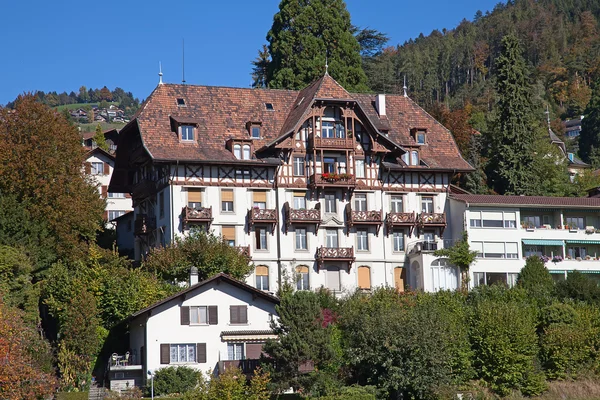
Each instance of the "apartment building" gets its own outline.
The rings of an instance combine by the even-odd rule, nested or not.
[[[455,273],[446,274],[444,263],[433,256],[433,251],[442,245],[446,219],[447,190],[454,173],[472,170],[459,152],[450,132],[405,95],[374,95],[349,93],[327,74],[300,91],[159,84],[142,106],[135,118],[120,131],[116,164],[109,191],[132,193],[134,205],[135,256],[139,260],[154,246],[164,245],[199,228],[211,230],[251,256],[256,269],[247,282],[258,289],[274,292],[283,279],[292,279],[298,289],[314,289],[323,286],[335,291],[372,288],[383,285],[435,290],[435,279],[454,280]],[[429,268],[432,264],[443,276],[433,277]]]
[[[449,227],[448,238],[457,239],[461,237],[464,229],[468,232],[470,247],[478,252],[477,262],[470,268],[470,287],[498,282],[514,285],[527,257],[536,255],[546,259],[546,266],[556,279],[564,279],[569,272],[576,270],[600,281],[600,218],[600,198],[571,198],[557,197],[454,194],[449,195],[448,213]]]

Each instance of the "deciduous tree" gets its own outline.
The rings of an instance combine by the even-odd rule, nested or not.
[[[584,113],[584,118],[582,122],[582,129],[579,138],[579,153],[583,159],[585,161],[592,164],[596,168],[600,167],[600,76],[594,84],[592,97]]]

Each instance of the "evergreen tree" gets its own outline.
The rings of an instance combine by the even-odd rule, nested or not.
[[[252,74],[253,82],[252,86],[256,88],[265,88],[267,85],[267,75],[270,62],[269,50],[267,46],[264,44],[262,50],[259,50],[257,58],[252,62],[253,66],[253,70]]]
[[[582,129],[579,138],[579,153],[583,160],[591,164],[596,168],[600,167],[600,76],[594,86],[592,97],[585,111],[582,123]]]
[[[496,61],[497,67],[497,80],[495,86],[497,94],[496,114],[488,138],[489,161],[487,167],[487,175],[492,188],[500,194],[513,194],[522,195],[533,194],[535,190],[534,185],[536,178],[532,167],[534,162],[535,122],[533,115],[526,65],[521,52],[521,47],[517,38],[513,34],[505,36],[502,40],[502,52]]]
[[[330,75],[349,91],[367,91],[365,74],[361,66],[360,46],[354,35],[349,13],[343,0],[318,0],[312,1],[282,0],[279,6],[279,11],[274,17],[273,25],[267,36],[271,61],[267,76],[267,86],[274,88],[301,89],[325,73],[325,65],[327,60]]]
[[[105,137],[100,124],[97,124],[95,131],[95,136],[94,134],[93,140],[97,147],[101,148],[102,150],[109,151],[109,147],[105,139]]]

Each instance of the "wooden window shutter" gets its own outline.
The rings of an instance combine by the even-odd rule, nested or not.
[[[247,343],[246,346],[246,353],[245,355],[246,359],[260,359],[260,357],[263,351],[263,343]]]
[[[110,173],[110,165],[107,163],[103,163],[103,174],[105,175],[109,175]]]
[[[103,198],[107,198],[108,194],[108,189],[106,185],[102,185],[101,188],[101,197]]]
[[[202,203],[202,191],[198,189],[188,189],[188,202],[201,203]]]
[[[160,344],[160,363],[163,364],[170,364],[170,344]]]
[[[222,201],[233,201],[234,196],[233,195],[233,190],[231,189],[224,189],[222,190],[221,191],[221,197]]]
[[[239,323],[245,324],[248,322],[247,315],[247,306],[239,306]]]
[[[266,203],[267,196],[267,192],[265,191],[254,191],[253,194],[253,201],[256,202],[261,202]]]
[[[358,268],[358,285],[360,289],[369,289],[371,288],[370,275],[370,268],[368,267],[362,266]]]
[[[305,193],[303,192],[293,192],[294,197],[303,197],[301,198],[305,197]]]
[[[181,325],[190,325],[190,314],[189,307],[185,306],[181,306],[183,307],[180,307],[180,317]]]
[[[91,163],[89,162],[85,162],[85,173],[87,174],[91,174]]]
[[[405,284],[404,285],[405,277],[405,269],[400,267],[396,267],[394,270],[394,280],[396,289],[400,292],[403,292]]]
[[[197,343],[197,356],[196,354],[197,359],[196,362],[199,363],[205,363],[207,362],[207,358],[206,343]]]
[[[208,321],[209,325],[218,325],[218,306],[209,306],[208,309]]]
[[[230,322],[231,324],[235,324],[239,323],[239,315],[238,306],[230,306]]]
[[[235,227],[233,226],[223,226],[222,229],[222,235],[225,240],[234,240],[235,242]]]
[[[255,269],[255,274],[258,276],[268,276],[268,267],[266,266],[256,266]]]

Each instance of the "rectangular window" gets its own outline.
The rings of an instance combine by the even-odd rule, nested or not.
[[[581,230],[585,229],[584,217],[566,217],[565,222],[565,224],[569,226],[569,229],[577,229]]]
[[[338,246],[338,233],[336,229],[326,229],[326,247],[331,248],[337,248]]]
[[[244,358],[244,344],[242,343],[229,343],[227,344],[228,356],[228,360],[243,360]]]
[[[504,227],[507,228],[515,228],[517,227],[516,222],[516,213],[514,212],[504,212]]]
[[[305,228],[297,228],[295,229],[296,239],[296,250],[307,250],[307,233]]]
[[[294,176],[304,176],[305,174],[305,162],[304,157],[294,157],[293,166],[293,172]]]
[[[108,192],[108,198],[124,198],[126,197],[125,193],[118,193]]]
[[[516,286],[517,279],[518,277],[518,273],[507,273],[507,284],[509,288],[512,288]]]
[[[483,272],[474,272],[473,275],[474,277],[473,282],[473,286],[476,287],[480,286],[485,285],[486,280],[485,279],[485,273]]]
[[[198,210],[202,207],[202,191],[199,189],[190,188],[189,190],[188,188],[188,207]]]
[[[221,192],[221,198],[222,206],[221,210],[224,212],[234,212],[234,196],[233,189],[222,189]]]
[[[262,209],[266,209],[267,201],[266,203],[267,197],[267,192],[265,191],[254,191],[253,194],[253,207],[256,208]]]
[[[244,306],[230,306],[230,323],[233,324],[246,324],[248,323],[247,316],[247,306],[243,305]]]
[[[255,230],[255,246],[256,250],[268,250],[267,243],[267,228],[265,227],[256,227]]]
[[[489,212],[486,211],[482,212],[482,225],[483,227],[487,227],[502,228],[503,226],[503,216],[502,212]]]
[[[323,121],[322,124],[322,137],[325,138],[333,138],[335,137],[334,128],[334,122],[330,121]]]
[[[181,127],[180,125],[181,139],[183,141],[194,141],[194,126],[192,125],[182,125]]]
[[[327,267],[326,274],[326,284],[328,289],[333,291],[336,292],[341,290],[340,275],[340,271],[338,267],[334,267],[330,266],[331,267]]]
[[[524,251],[523,253],[525,257],[538,256],[542,256],[543,254],[543,250],[542,246],[528,245],[524,247]]]
[[[365,194],[355,194],[354,207],[356,212],[357,211],[367,211],[367,195]]]
[[[504,243],[498,242],[483,242],[484,256],[486,258],[505,258],[505,247]]]
[[[417,151],[411,151],[411,165],[415,166],[419,165],[419,156]]]
[[[393,195],[395,196],[391,196],[391,212],[395,213],[399,213],[403,212],[403,200],[402,196]]]
[[[470,247],[470,249],[477,252],[477,256],[478,258],[482,258],[483,256],[483,243],[481,242],[471,242]]]
[[[393,237],[393,246],[394,252],[400,252],[404,251],[404,231],[395,230],[394,229],[392,239]]]
[[[524,228],[536,228],[541,227],[540,218],[540,216],[524,216],[523,219],[523,224]]]
[[[470,227],[480,227],[482,226],[481,221],[481,212],[479,211],[470,211],[469,214]]]
[[[252,138],[256,138],[256,139],[260,138],[260,127],[255,125],[251,127],[251,134]]]
[[[104,173],[104,163],[102,162],[91,162],[91,174],[94,175],[103,175]]]
[[[324,195],[325,203],[325,212],[328,213],[336,213],[337,211],[337,204],[336,197],[334,193],[327,193]]]
[[[264,266],[258,266],[255,271],[256,277],[256,288],[260,290],[268,291],[269,289],[269,283],[268,268]]]
[[[223,239],[227,242],[229,246],[235,246],[236,244],[235,231],[235,226],[223,226],[222,229],[222,233]]]
[[[505,244],[506,254],[506,258],[511,259],[517,259],[518,257],[518,244],[515,242],[509,242]]]
[[[306,200],[304,192],[294,192],[293,207],[295,209],[306,209]]]
[[[357,230],[357,250],[360,251],[368,251],[369,249],[368,236],[368,231],[366,230]]]
[[[323,173],[335,173],[336,171],[336,159],[334,158],[329,157],[325,157],[323,163]]]
[[[159,195],[159,218],[163,218],[165,213],[165,199],[164,192],[161,192]]]
[[[170,344],[170,363],[196,363],[196,344]]]
[[[299,266],[301,267],[297,267],[297,290],[310,290],[309,283],[309,272],[308,267],[304,266]]]
[[[208,307],[204,306],[197,306],[199,307],[192,306],[190,309],[190,325],[208,325]]]
[[[365,178],[365,160],[363,159],[356,159],[355,164],[356,171],[355,172],[356,178]]]
[[[108,213],[108,220],[111,221],[125,214],[125,211],[121,210],[109,210]]]
[[[425,144],[425,133],[423,132],[417,132],[416,136],[416,140],[418,144]]]
[[[428,197],[430,196],[424,197],[421,197],[421,201],[422,205],[421,204],[422,212],[425,213],[433,213],[433,197]]]
[[[567,255],[572,259],[581,258],[581,259],[585,258],[587,254],[587,250],[585,247],[573,246],[572,247],[568,247],[567,251]]]

